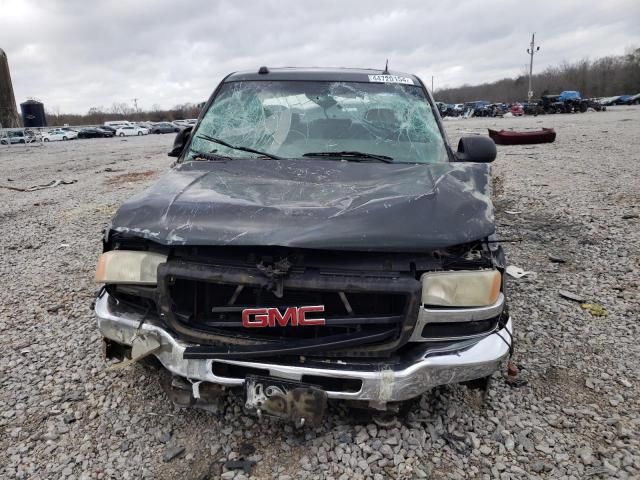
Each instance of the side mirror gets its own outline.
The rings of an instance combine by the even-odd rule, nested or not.
[[[168,154],[168,156],[175,157],[179,157],[184,149],[190,138],[193,127],[189,126],[179,131],[176,136],[174,140],[173,148]]]
[[[479,136],[474,136],[462,137],[459,141],[456,155],[457,161],[464,162],[468,162],[489,163],[495,160],[497,154],[497,150],[494,142],[490,137]]]

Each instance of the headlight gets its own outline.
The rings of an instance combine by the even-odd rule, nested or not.
[[[102,254],[98,261],[95,278],[96,283],[121,284],[134,284],[155,285],[157,282],[157,269],[159,264],[166,262],[167,256],[156,253],[137,251],[114,250]]]
[[[501,276],[497,270],[481,270],[477,271],[441,272],[426,273],[422,275],[422,301],[424,305],[447,306],[465,307],[486,306],[494,304],[497,300],[500,292]]]

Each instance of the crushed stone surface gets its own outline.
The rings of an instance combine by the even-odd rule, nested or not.
[[[501,372],[495,374],[486,399],[462,386],[443,386],[421,397],[406,415],[383,427],[354,415],[341,404],[331,406],[321,428],[298,430],[281,422],[245,416],[240,392],[223,395],[217,412],[175,409],[159,386],[159,371],[140,365],[107,372],[91,306],[97,286],[93,283],[94,264],[101,251],[101,231],[119,204],[152,183],[174,160],[165,155],[173,143],[173,135],[146,136],[141,138],[78,140],[42,145],[0,147],[0,184],[24,188],[60,180],[77,182],[34,191],[0,190],[0,478],[41,479],[247,479],[491,479],[581,479],[640,478],[640,136],[640,107],[617,107],[606,112],[503,119],[477,119],[444,121],[454,149],[461,135],[486,132],[486,128],[556,128],[555,144],[501,147],[493,169],[498,238],[504,240],[509,263],[536,274],[517,279],[508,277],[508,292],[517,343],[514,359],[520,370],[520,387],[507,385]],[[561,293],[561,289],[607,310],[607,316],[595,316]]]

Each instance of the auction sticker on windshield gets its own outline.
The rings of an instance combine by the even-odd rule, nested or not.
[[[385,83],[395,83],[408,84],[413,85],[414,83],[413,79],[407,77],[392,75],[377,74],[375,75],[368,75],[370,82]]]

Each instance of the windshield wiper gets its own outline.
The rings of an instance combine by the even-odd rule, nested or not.
[[[197,151],[193,153],[192,159],[196,160],[201,159],[212,161],[220,161],[231,160],[231,157],[226,156],[217,154],[212,152],[203,152]]]
[[[303,157],[321,157],[340,158],[349,161],[358,161],[361,159],[369,159],[376,160],[387,163],[393,163],[393,158],[388,156],[354,151],[338,151],[334,152],[311,152],[303,154]]]
[[[239,146],[235,146],[228,143],[226,141],[203,134],[200,134],[196,137],[204,139],[209,141],[226,147],[232,149],[256,154],[268,157],[274,159],[278,160],[282,159],[281,157],[268,153],[254,149],[249,147]]]

